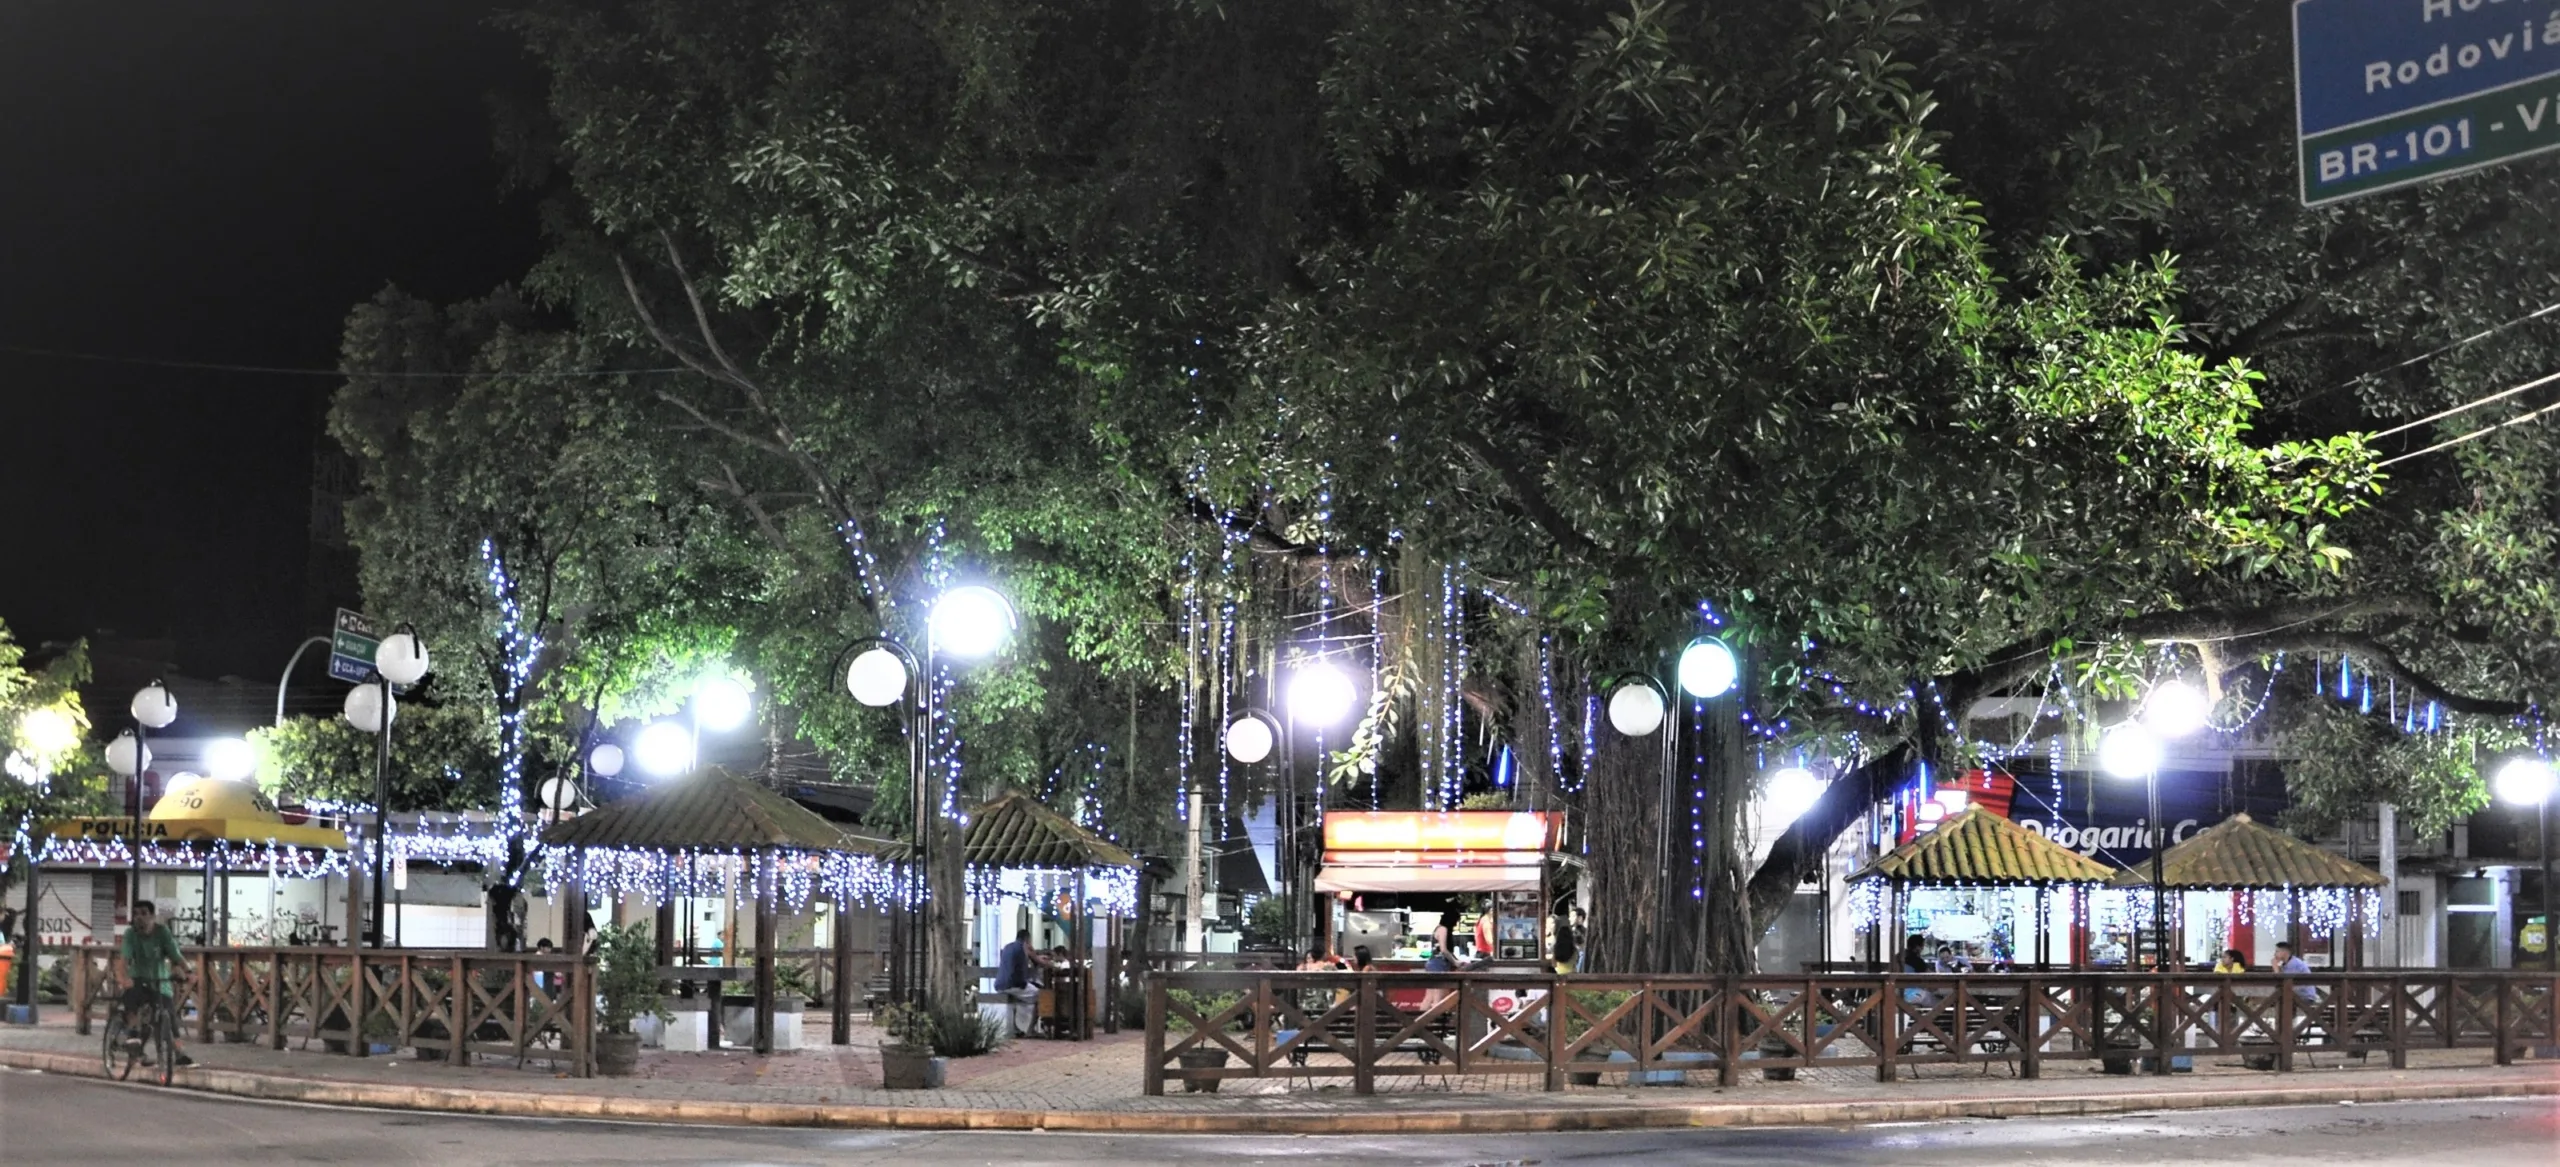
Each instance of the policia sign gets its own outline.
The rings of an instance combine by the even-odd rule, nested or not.
[[[2560,147],[2560,0],[2297,0],[2293,8],[2301,199],[2312,206],[2443,177]]]

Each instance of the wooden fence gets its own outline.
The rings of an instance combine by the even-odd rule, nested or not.
[[[2032,1079],[2051,1061],[2106,1061],[2111,1069],[2171,1068],[2170,1058],[2199,1055],[2259,1057],[2278,1071],[2311,1054],[2384,1054],[2400,1068],[2413,1048],[2486,1048],[2502,1066],[2528,1046],[2560,1044],[2554,1006],[2560,980],[2549,973],[2406,970],[2308,975],[2079,973],[1678,977],[1214,971],[1157,974],[1148,978],[1144,1089],[1155,1096],[1170,1082],[1200,1083],[1233,1078],[1350,1079],[1356,1093],[1372,1093],[1380,1079],[1461,1076],[1528,1077],[1550,1090],[1619,1073],[1709,1073],[1728,1086],[1744,1071],[1873,1066],[1879,1081],[1895,1081],[1899,1066],[2001,1063]]]
[[[425,1059],[468,1065],[476,1057],[513,1057],[517,1065],[538,1061],[583,1078],[593,1074],[594,964],[567,954],[498,953],[480,950],[352,949],[341,947],[199,947],[183,949],[192,976],[177,994],[183,1034],[201,1042],[221,1037],[286,1050],[289,1041],[312,1042],[364,1057],[370,1043],[415,1049]],[[117,991],[106,976],[113,946],[83,945],[72,952],[70,997],[79,1034],[88,1034]]]

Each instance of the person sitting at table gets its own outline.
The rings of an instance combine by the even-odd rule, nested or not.
[[[1371,949],[1364,945],[1353,947],[1352,958],[1352,971],[1364,973],[1373,971],[1374,958]]]
[[[2237,948],[2226,948],[2217,960],[2212,971],[2218,974],[2235,974],[2246,973],[2250,971],[2248,963],[2244,955]]]
[[[1035,960],[1030,944],[1031,934],[1027,928],[1018,931],[1016,939],[1001,950],[995,981],[995,991],[1006,998],[1009,1035],[1015,1037],[1025,1036],[1031,1030],[1037,994],[1039,961]]]

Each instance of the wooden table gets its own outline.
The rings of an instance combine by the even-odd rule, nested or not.
[[[1044,982],[1040,997],[1040,1020],[1050,1026],[1053,1036],[1076,1040],[1090,1039],[1091,1025],[1088,968],[1083,965],[1052,965],[1043,970]]]
[[[659,966],[655,973],[660,981],[676,981],[679,986],[678,999],[694,999],[697,981],[710,989],[710,1006],[707,1012],[707,1048],[715,1050],[721,1046],[722,1002],[722,988],[726,983],[751,979],[754,971],[753,967],[732,965],[711,966],[689,965]]]

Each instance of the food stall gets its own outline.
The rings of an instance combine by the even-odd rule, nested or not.
[[[2085,916],[2083,901],[2112,874],[2109,869],[1977,805],[1935,823],[1849,877],[1852,899],[1877,961],[1888,961],[1907,935],[1927,935],[1932,953],[1942,943],[1972,960],[1999,966],[2023,962],[2021,955],[2032,952],[2036,964],[2054,964],[2053,938],[2074,936],[2074,921]],[[2067,947],[2065,961],[2079,965],[2077,941]],[[2064,892],[2070,902],[2056,905],[2054,891]]]
[[[2308,958],[2323,957],[2330,967],[2353,968],[2363,965],[2362,938],[2382,920],[2380,897],[2389,885],[2379,872],[2258,822],[2243,811],[2170,847],[2160,855],[2167,921],[2172,928],[2171,951],[2185,965],[2209,964],[2226,948],[2241,950],[2252,967],[2264,968],[2273,961],[2273,943],[2291,940]],[[2117,873],[2111,883],[2129,896],[2122,915],[2139,927],[2147,920],[2152,867],[2144,861]]]
[[[1418,968],[1429,955],[1425,949],[1435,923],[1450,925],[1453,945],[1467,951],[1488,940],[1491,952],[1476,952],[1477,967],[1498,971],[1544,971],[1553,948],[1551,914],[1556,883],[1567,858],[1559,853],[1564,827],[1563,812],[1461,811],[1335,811],[1324,817],[1322,865],[1312,887],[1329,902],[1320,918],[1337,955],[1349,957],[1356,946],[1370,946],[1379,968]],[[1488,918],[1471,928],[1472,917],[1453,906],[1473,901]]]

